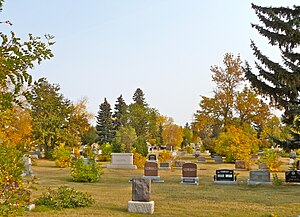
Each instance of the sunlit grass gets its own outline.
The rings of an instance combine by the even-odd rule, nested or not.
[[[212,180],[216,169],[234,169],[234,164],[212,164],[198,164],[198,174],[200,181],[200,185],[186,185],[180,184],[181,170],[159,170],[159,174],[165,183],[152,183],[152,193],[151,197],[155,202],[155,210],[153,216],[202,216],[206,217],[227,216],[237,217],[264,216],[269,216],[273,213],[283,217],[300,215],[299,202],[300,186],[247,186],[246,181],[249,175],[249,171],[238,171],[238,185],[213,185]],[[97,201],[92,207],[73,209],[65,209],[61,211],[55,211],[39,208],[31,212],[26,212],[25,216],[135,216],[148,216],[141,214],[133,214],[127,212],[127,203],[131,198],[131,184],[128,182],[131,177],[141,177],[143,174],[143,170],[125,170],[109,169],[103,168],[104,174],[99,183],[76,183],[72,181],[68,168],[62,169],[56,168],[54,162],[43,160],[37,160],[37,165],[33,167],[34,174],[39,178],[38,182],[37,191],[33,191],[33,199],[37,197],[47,190],[47,187],[55,188],[61,185],[68,185],[80,191],[87,192]],[[278,175],[281,179],[285,179],[283,170],[287,168],[287,164]]]

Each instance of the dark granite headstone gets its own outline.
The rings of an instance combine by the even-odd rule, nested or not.
[[[182,167],[182,177],[197,177],[197,165],[194,163],[184,163]]]
[[[154,154],[149,154],[148,159],[150,161],[157,161],[157,156]]]
[[[146,162],[144,166],[144,176],[158,176],[158,163],[156,162]]]
[[[285,176],[286,182],[298,182],[299,184],[300,180],[300,171],[298,170],[290,170],[285,172]]]
[[[233,170],[223,169],[221,170],[216,170],[215,180],[218,181],[236,181],[235,179],[234,172]]]
[[[135,178],[133,179],[132,180],[132,201],[150,202],[151,186],[151,180],[149,179]]]

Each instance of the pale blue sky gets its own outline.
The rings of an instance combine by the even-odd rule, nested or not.
[[[6,0],[0,20],[10,19],[13,23],[12,27],[1,25],[2,31],[6,32],[12,30],[24,40],[28,33],[41,36],[47,33],[54,35],[56,43],[52,49],[55,57],[34,68],[33,74],[35,78],[45,77],[52,83],[59,83],[64,96],[75,102],[85,96],[89,99],[88,110],[96,115],[100,105],[106,96],[113,109],[117,97],[122,94],[127,104],[131,103],[134,91],[139,87],[144,91],[146,99],[150,106],[158,109],[161,114],[173,117],[176,123],[182,125],[192,121],[193,114],[199,107],[200,95],[210,96],[214,87],[211,78],[210,66],[215,65],[222,66],[223,55],[228,51],[235,55],[240,54],[243,60],[247,60],[253,65],[253,56],[249,45],[251,38],[267,52],[270,47],[265,46],[265,42],[259,34],[250,26],[250,22],[257,23],[257,19],[251,7],[251,2],[261,5],[270,6],[283,6],[299,4],[299,0],[272,1],[226,0],[111,0],[92,0],[88,1],[70,0],[53,0],[49,1],[35,0],[26,1]]]

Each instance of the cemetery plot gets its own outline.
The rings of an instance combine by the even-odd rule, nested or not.
[[[161,162],[160,165],[159,169],[164,169],[169,170],[170,168],[170,163],[168,162]]]
[[[199,179],[197,175],[197,165],[194,163],[184,163],[182,167],[182,172],[181,183],[184,184],[199,184]]]
[[[214,183],[217,184],[237,184],[236,177],[233,170],[223,169],[219,170],[216,170],[216,175],[214,177]]]

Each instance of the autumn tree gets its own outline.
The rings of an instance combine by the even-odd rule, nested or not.
[[[257,24],[252,24],[252,27],[256,29],[258,33],[267,39],[271,45],[279,49],[282,62],[273,61],[262,52],[252,40],[251,43],[251,47],[257,60],[255,63],[256,69],[255,73],[247,62],[245,68],[244,70],[246,77],[257,91],[264,96],[268,97],[275,106],[284,109],[283,122],[291,127],[295,117],[300,114],[299,102],[300,80],[299,70],[300,72],[299,59],[300,59],[299,48],[300,43],[299,18],[300,13],[299,6],[287,7],[263,7],[252,4],[252,8],[255,12],[261,23],[261,25]],[[300,136],[291,132],[292,139],[283,141],[277,138],[277,142],[287,148],[294,148],[299,147]]]
[[[192,142],[193,134],[193,133],[188,123],[186,123],[185,127],[183,129],[183,138],[182,145],[183,147],[190,144]]]
[[[99,106],[99,111],[98,111],[96,128],[98,136],[97,141],[101,144],[107,143],[111,143],[114,137],[114,129],[112,117],[111,107],[106,98],[105,98],[103,103]]]
[[[113,152],[125,152],[129,153],[132,149],[133,144],[136,142],[137,138],[137,136],[135,130],[130,126],[122,126],[116,133],[115,137],[113,141],[113,145],[112,146]]]
[[[171,147],[174,149],[179,149],[181,144],[183,140],[183,131],[182,127],[175,124],[172,124],[164,126],[162,134],[164,144],[167,146]]]
[[[243,128],[245,124],[252,127],[259,126],[261,131],[266,120],[269,118],[270,114],[269,107],[261,100],[260,100],[258,95],[252,91],[245,85],[243,76],[242,63],[239,56],[235,58],[232,54],[225,54],[223,64],[224,62],[225,68],[223,68],[216,66],[211,67],[212,74],[212,79],[216,84],[216,88],[212,97],[208,97],[202,96],[202,100],[200,102],[200,110],[197,111],[195,115],[195,121],[192,123],[193,129],[201,138],[207,150],[208,149],[214,151],[215,144],[214,139],[219,137],[220,133],[226,132],[231,126]],[[257,137],[259,137],[259,131],[257,131]]]

